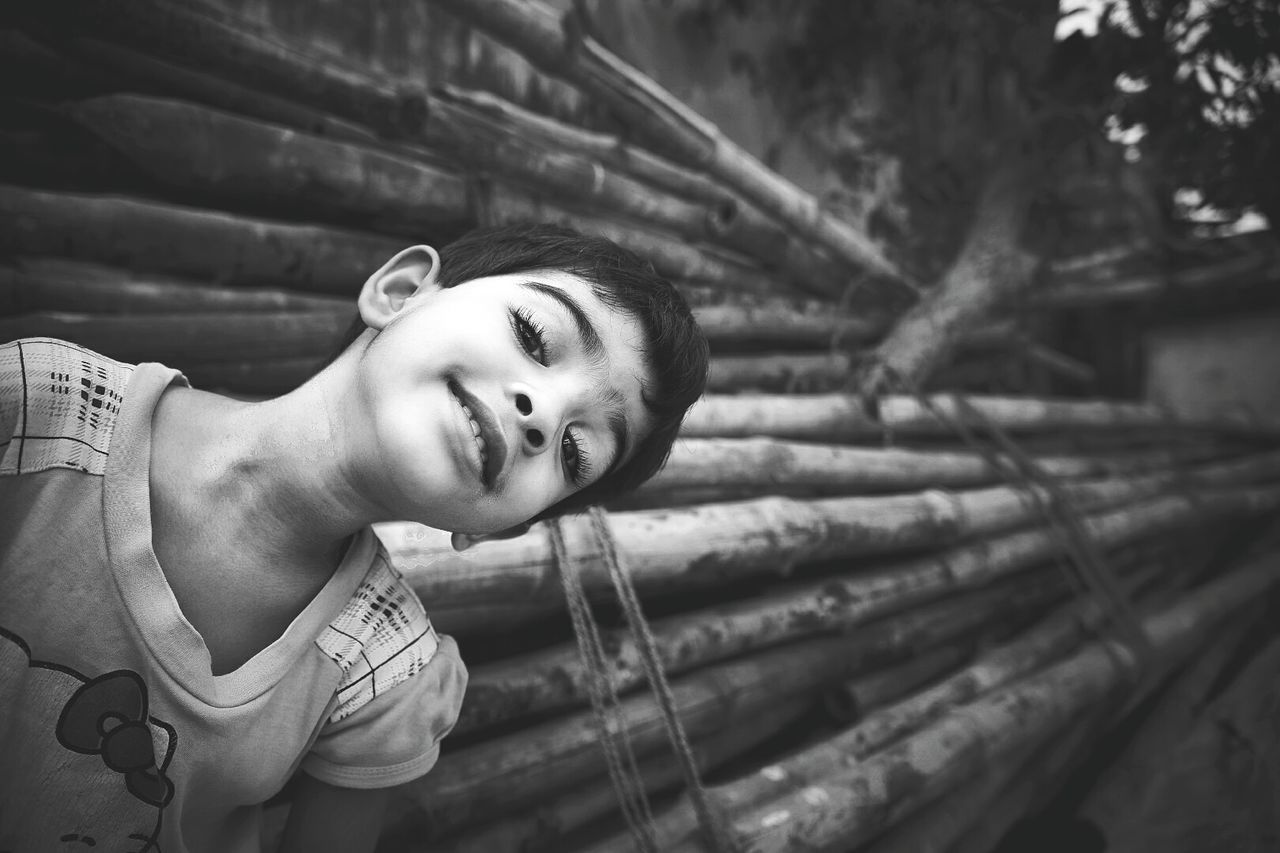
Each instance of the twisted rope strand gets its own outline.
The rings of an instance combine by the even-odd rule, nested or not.
[[[671,688],[664,671],[654,638],[627,570],[617,554],[616,544],[602,508],[590,507],[588,514],[628,624],[637,642],[645,672],[661,711],[665,727],[682,772],[687,791],[707,842],[716,853],[731,853],[736,850],[736,845],[720,817],[713,807],[701,779],[686,733],[680,720]]]
[[[548,524],[554,559],[561,579],[584,671],[594,719],[610,777],[625,821],[638,849],[644,853],[660,853],[657,844],[653,816],[626,728],[622,723],[620,704],[613,680],[609,677],[603,643],[575,565],[570,561],[559,519],[551,519]]]

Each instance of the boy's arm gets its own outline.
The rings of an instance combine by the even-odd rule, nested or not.
[[[389,789],[350,789],[333,786],[301,773],[285,827],[279,853],[371,853],[377,842]]]

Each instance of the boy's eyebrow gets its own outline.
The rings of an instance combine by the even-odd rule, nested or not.
[[[589,358],[596,360],[603,358],[605,354],[602,340],[590,319],[575,299],[562,289],[537,281],[530,280],[521,282],[521,286],[551,298],[560,304],[571,317],[576,327],[582,348]]]

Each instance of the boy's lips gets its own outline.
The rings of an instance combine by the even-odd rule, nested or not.
[[[482,456],[481,480],[487,488],[492,488],[504,467],[507,455],[507,447],[504,435],[491,408],[470,392],[456,380],[450,380],[448,384],[449,390],[471,415],[480,429],[480,433],[486,452]]]

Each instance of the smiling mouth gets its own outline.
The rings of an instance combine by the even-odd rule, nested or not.
[[[471,429],[474,442],[479,454],[482,484],[492,488],[505,456],[505,442],[493,419],[492,413],[476,398],[464,389],[458,382],[450,380],[447,386],[466,416]]]

